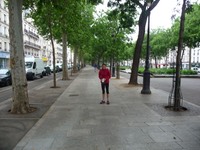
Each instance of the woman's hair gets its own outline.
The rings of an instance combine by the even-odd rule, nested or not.
[[[106,66],[105,62],[104,64],[103,62],[102,66],[105,65]]]

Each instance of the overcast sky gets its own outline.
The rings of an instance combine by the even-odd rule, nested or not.
[[[151,28],[151,29],[155,29],[160,27],[163,28],[167,28],[171,27],[172,22],[171,18],[174,13],[174,9],[177,8],[177,0],[160,0],[160,1],[156,7],[152,10],[151,15],[151,23],[150,21],[151,25],[150,24]],[[104,0],[104,4],[99,6],[98,5],[98,10],[103,9],[105,10],[106,9],[108,0]],[[194,2],[194,1],[198,1],[199,2],[200,0],[190,0]],[[182,8],[179,8],[179,12],[180,10]],[[181,1],[182,3],[182,0],[178,0]]]

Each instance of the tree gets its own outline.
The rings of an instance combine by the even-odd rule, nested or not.
[[[175,84],[174,99],[174,107],[173,105],[174,110],[177,110],[175,111],[182,109],[181,104],[181,93],[180,89],[181,83],[180,75],[181,59],[181,53],[183,49],[183,45],[184,29],[185,13],[187,6],[187,2],[188,2],[187,0],[183,0],[181,16],[180,23],[179,37],[178,42],[178,48],[176,60],[176,80]]]
[[[129,82],[129,84],[138,84],[137,80],[138,76],[138,71],[139,63],[142,47],[143,41],[144,39],[145,29],[147,18],[152,10],[154,9],[159,2],[161,0],[146,0],[141,3],[140,0],[126,0],[124,3],[120,0],[116,1],[112,0],[108,1],[110,2],[109,5],[111,6],[118,7],[113,11],[115,11],[120,14],[121,17],[120,22],[121,23],[123,28],[129,28],[133,26],[135,22],[134,20],[136,16],[137,9],[135,8],[139,7],[141,10],[138,23],[139,29],[138,37],[136,43],[135,49],[133,55],[133,61],[131,75]],[[149,3],[152,5],[148,6],[148,4]]]
[[[199,28],[200,19],[198,15],[200,12],[200,4],[199,6],[196,2],[195,4],[190,6],[186,11],[185,21],[185,25],[184,40],[184,44],[189,47],[189,69],[191,69],[191,52],[192,48],[194,48],[198,46],[199,46],[200,40],[200,26]]]
[[[139,61],[141,53],[142,45],[144,38],[145,29],[147,18],[150,14],[150,13],[158,3],[159,1],[160,0],[156,0],[154,1],[153,1],[149,7],[147,7],[148,5],[148,1],[145,1],[144,5],[142,5],[142,4],[138,2],[138,4],[142,11],[140,15],[138,23],[139,29],[138,38],[136,42],[136,45],[133,57],[133,62],[132,66],[131,75],[129,82],[129,84],[136,84],[137,86],[138,82],[138,79],[137,81],[138,75],[138,73]]]
[[[198,25],[200,23],[200,19],[199,19],[198,15],[200,12],[200,4],[199,6],[196,2],[195,4],[187,6],[186,8],[185,15],[184,32],[183,43],[183,47],[188,47],[189,49],[189,69],[191,69],[191,54],[192,48],[194,48],[198,46],[199,45],[200,37],[200,29]],[[172,26],[171,29],[172,36],[171,37],[171,43],[175,48],[177,45],[176,41],[178,41],[179,30],[180,26],[180,18],[176,18],[175,21]],[[183,51],[182,56],[184,53]]]
[[[29,104],[29,100],[28,93],[26,75],[25,67],[24,54],[23,40],[22,23],[22,8],[23,0],[17,0],[19,1],[13,0],[8,0],[9,16],[9,26],[10,46],[10,63],[12,79],[12,102],[11,113],[23,114],[26,113],[33,111]]]
[[[55,64],[55,55],[54,38],[54,32],[55,23],[53,23],[53,22],[57,15],[57,13],[55,9],[55,4],[53,0],[47,2],[45,1],[37,0],[33,5],[31,9],[30,17],[33,18],[34,22],[34,23],[37,27],[40,34],[42,35],[47,39],[51,41],[53,52],[53,87],[55,88],[57,87],[56,82]]]
[[[157,59],[161,59],[161,58],[166,56],[167,55],[169,50],[171,46],[170,45],[171,34],[169,29],[156,29],[158,30],[154,30],[151,34],[150,44],[151,46],[151,58],[152,56],[155,60],[155,65],[157,69]]]

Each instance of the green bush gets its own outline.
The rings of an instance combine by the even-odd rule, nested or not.
[[[166,74],[174,74],[176,72],[175,69],[166,69]]]
[[[155,74],[167,74],[171,75],[177,71],[174,69],[160,68],[150,68],[150,73]],[[198,73],[196,71],[190,70],[181,70],[181,74],[184,75],[195,75]],[[140,74],[144,72],[144,68],[142,67],[140,67],[138,71],[139,74],[140,72]]]
[[[181,74],[186,75],[196,75],[198,73],[196,71],[190,70],[181,70]]]
[[[138,73],[141,74],[143,73],[145,68],[141,67],[138,69]]]
[[[120,70],[122,70],[131,69],[129,66],[120,66]]]

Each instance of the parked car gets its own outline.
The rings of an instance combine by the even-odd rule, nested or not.
[[[61,70],[62,72],[62,63],[57,63],[56,65],[58,68],[59,73]]]
[[[55,66],[55,71],[56,73],[59,72],[59,68],[56,64]],[[53,65],[52,66],[51,64],[50,69],[53,74]]]
[[[11,73],[9,69],[0,69],[0,86],[7,86],[12,84]]]
[[[69,70],[70,69],[72,68],[72,64],[70,63],[69,62],[67,66]]]
[[[200,67],[199,69],[196,65],[195,67],[192,67],[191,70],[196,71],[198,73],[200,73]]]
[[[25,64],[26,72],[26,76],[28,80],[34,80],[38,75],[41,79],[43,77],[44,65],[43,60],[39,58],[31,56],[27,56],[26,58],[25,56]]]
[[[43,75],[46,76],[51,75],[51,70],[49,66],[45,66],[44,68]]]
[[[125,69],[125,72],[130,74],[131,73],[131,69]]]

